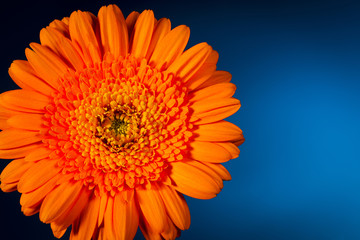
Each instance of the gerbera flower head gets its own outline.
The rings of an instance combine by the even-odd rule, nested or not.
[[[22,193],[20,201],[24,215],[39,214],[40,220],[51,225],[55,237],[60,238],[71,224],[71,239],[133,239],[139,225],[146,239],[173,239],[190,226],[190,212],[182,194],[201,199],[209,199],[215,197],[223,187],[223,180],[230,180],[230,173],[220,164],[238,156],[238,147],[244,140],[241,129],[223,119],[235,113],[240,107],[240,102],[232,97],[236,86],[230,82],[231,76],[228,72],[215,70],[219,54],[206,43],[201,43],[184,51],[190,35],[189,28],[183,25],[172,29],[169,19],[155,19],[152,11],[146,10],[141,13],[133,12],[125,19],[117,6],[112,5],[101,8],[97,16],[88,12],[76,11],[68,18],[54,21],[40,32],[40,44],[34,43],[25,51],[27,60],[16,60],[10,65],[9,74],[20,88],[0,94],[0,158],[13,159],[1,173],[1,189],[6,192],[17,190]]]

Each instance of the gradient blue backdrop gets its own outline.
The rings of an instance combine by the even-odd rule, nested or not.
[[[163,1],[95,1],[43,1],[11,2],[2,7],[0,74],[2,92],[16,87],[7,75],[7,69],[13,59],[25,59],[24,50],[32,40],[38,42],[38,32],[55,18],[67,17],[74,10],[81,9],[97,13],[100,6],[110,3],[117,3],[126,15],[135,10],[153,9],[157,18],[170,17],[174,26],[185,24],[191,28],[190,46],[205,40],[220,53],[218,68],[233,73],[233,82],[239,87],[235,95],[242,101],[242,109],[229,119],[244,130],[246,141],[241,147],[240,157],[225,164],[233,176],[233,181],[226,182],[223,190],[216,199],[200,200],[187,198],[192,216],[191,229],[182,233],[182,239],[330,239],[338,240],[349,239],[360,239],[360,164],[359,160],[360,110],[360,2],[348,0],[262,1],[186,1],[177,2]],[[53,239],[50,227],[39,222],[38,216],[26,217],[20,212],[19,193],[4,194],[0,192],[0,239]],[[1,170],[8,161],[2,160],[0,164]],[[143,239],[138,232],[137,239]]]

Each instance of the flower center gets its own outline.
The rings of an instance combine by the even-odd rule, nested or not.
[[[97,125],[95,135],[97,137],[106,145],[111,152],[120,152],[122,147],[130,147],[133,143],[134,139],[138,138],[139,134],[138,135],[139,130],[138,125],[139,118],[137,117],[136,112],[132,109],[126,109],[117,107],[113,108],[110,106],[106,106],[104,109],[104,113],[97,116]]]
[[[47,107],[46,120],[45,125],[49,127],[45,134],[45,144],[55,152],[50,156],[59,160],[59,166],[63,169],[62,173],[68,175],[76,180],[82,180],[90,189],[95,188],[96,195],[106,192],[114,194],[127,188],[133,188],[140,185],[147,185],[154,181],[166,181],[169,172],[168,163],[174,161],[180,161],[187,157],[189,147],[188,143],[192,135],[191,131],[192,125],[189,121],[189,112],[186,87],[174,75],[159,71],[149,66],[145,59],[137,59],[130,55],[117,61],[104,59],[103,63],[94,68],[74,73],[70,72],[61,79],[61,86],[58,93],[54,97],[54,103]]]

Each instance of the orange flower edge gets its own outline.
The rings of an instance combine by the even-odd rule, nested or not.
[[[240,107],[240,101],[232,97],[236,89],[228,72],[216,70],[218,55],[207,43],[201,43],[184,51],[190,35],[189,28],[183,25],[172,29],[169,19],[155,19],[152,11],[146,10],[141,13],[133,12],[125,19],[116,4],[100,8],[98,15],[79,11],[72,13],[70,17],[54,21],[40,32],[40,44],[32,43],[26,53],[27,61],[15,60],[10,67],[9,74],[21,89],[4,92],[0,96],[0,158],[13,159],[1,174],[1,189],[5,192],[17,190],[22,193],[20,201],[23,213],[28,216],[38,213],[41,221],[50,224],[55,237],[61,238],[68,227],[72,226],[71,239],[133,239],[139,226],[146,239],[174,239],[190,226],[190,213],[183,194],[200,199],[214,198],[222,189],[224,180],[230,180],[231,176],[221,164],[240,155],[238,147],[244,140],[241,129],[223,119],[235,113]]]

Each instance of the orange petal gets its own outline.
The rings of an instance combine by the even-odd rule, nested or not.
[[[33,151],[37,149],[43,145],[41,144],[33,144],[29,145],[12,149],[10,149],[0,150],[0,158],[6,159],[10,159],[19,158],[25,157]]]
[[[108,52],[112,53],[116,60],[120,56],[126,56],[128,52],[128,32],[126,23],[123,15],[120,9],[115,5],[108,5],[110,6],[105,6],[100,9],[98,14],[98,18],[100,26],[100,30],[102,45],[105,53]]]
[[[16,115],[8,119],[8,124],[12,127],[20,129],[31,130],[39,130],[43,128],[44,127],[43,124],[44,121],[43,116],[42,114],[19,114],[21,115]]]
[[[48,58],[43,54],[45,53],[40,54],[33,51],[28,48],[25,51],[25,53],[26,57],[31,66],[35,71],[37,76],[38,76],[42,79],[53,88],[56,89],[59,85],[59,80],[58,82],[59,77],[61,77],[65,74],[66,70],[62,69],[61,67],[59,68],[56,67],[56,63],[51,61],[55,58],[53,53],[52,57]],[[60,73],[61,69],[64,71]],[[58,60],[55,60],[55,62],[58,62]]]
[[[69,21],[69,30],[72,41],[77,44],[80,48],[83,54],[86,65],[90,66],[96,63],[101,63],[101,56],[99,44],[95,33],[93,27],[95,24],[94,16],[91,13],[79,11],[76,11],[71,14]]]
[[[139,16],[135,24],[134,29],[134,34],[132,43],[131,52],[134,56],[138,58],[147,56],[146,55],[149,47],[153,32],[155,22],[154,15],[153,11],[149,10],[144,10]]]
[[[25,216],[31,216],[39,212],[40,209],[38,205],[37,207],[33,208],[21,207],[21,210]]]
[[[20,160],[14,160],[12,161],[5,167],[0,176],[1,182],[1,184],[4,184],[17,183],[27,170],[28,171],[33,165],[33,163],[29,163],[24,161],[23,159],[18,159]]]
[[[192,47],[186,51],[175,61],[171,65],[167,70],[167,72],[175,73],[177,76],[183,80],[183,82],[187,82],[202,66],[210,54],[212,50],[212,48],[206,43],[201,43]]]
[[[199,89],[205,88],[211,86],[215,84],[224,83],[230,82],[232,77],[232,76],[229,72],[223,71],[215,71],[212,76],[199,86],[196,88]]]
[[[156,232],[161,232],[167,228],[167,217],[164,205],[161,198],[155,185],[151,185],[151,189],[137,189],[136,192],[140,207],[143,214],[151,229]]]
[[[105,213],[108,200],[108,196],[105,194],[103,194],[100,199],[99,211],[97,223],[98,223],[98,227],[103,223],[104,215]]]
[[[20,200],[20,204],[25,207],[29,208],[33,208],[41,204],[43,200],[49,192],[53,190],[57,184],[58,177],[54,177],[47,182],[45,183],[41,186],[33,191],[27,193],[23,193],[21,196]]]
[[[27,161],[35,161],[33,162],[44,159],[49,157],[49,155],[55,150],[44,147],[38,147],[37,149],[31,152],[26,156],[24,160]]]
[[[10,184],[5,183],[1,183],[0,187],[3,192],[12,192],[17,190],[17,183],[8,183]]]
[[[2,93],[0,96],[0,100],[1,104],[2,105],[6,107],[17,111],[32,112],[43,112],[45,107],[50,103],[50,99],[47,97],[39,93],[33,91],[25,90],[13,90]]]
[[[218,55],[217,51],[212,50],[210,54],[206,59],[204,63],[197,71],[187,82],[186,86],[188,87],[189,91],[193,91],[197,89],[200,85],[206,81],[214,74],[216,70],[216,66],[218,58],[219,55]]]
[[[63,36],[68,37],[69,37],[69,17],[65,17],[60,21],[61,20],[56,20],[52,21],[49,25],[49,27],[53,28],[60,32]]]
[[[70,207],[66,210],[64,210],[62,214],[58,217],[54,219],[55,222],[58,227],[58,230],[65,230],[77,219],[78,219],[81,213],[86,206],[90,195],[90,191],[87,190],[89,189],[82,189],[79,194],[78,197]]]
[[[231,159],[233,159],[238,157],[240,152],[239,148],[234,144],[230,142],[224,142],[222,143],[214,143],[217,145],[222,147],[228,151],[231,155]]]
[[[37,76],[34,70],[30,65],[28,61],[18,60],[14,60],[9,69],[9,74],[14,81],[17,85],[24,89],[31,90],[33,90],[49,96],[54,92],[54,89],[48,84]]]
[[[165,239],[175,239],[180,236],[181,232],[173,223],[168,217],[168,228],[164,231],[161,233],[162,238]]]
[[[91,239],[95,230],[97,222],[99,212],[100,198],[96,196],[93,194],[91,198],[87,201],[87,205],[81,214],[78,228],[73,228],[71,233],[72,239],[80,239],[78,240],[87,239]]]
[[[86,66],[81,56],[81,51],[68,37],[63,35],[60,31],[52,27],[48,27],[41,30],[40,34],[40,38],[42,45],[47,46],[52,50],[59,56],[67,62],[68,66],[75,70],[81,70]]]
[[[48,71],[52,70],[53,71],[60,77],[61,77],[66,73],[69,66],[67,66],[65,62],[57,55],[54,53],[48,48],[37,43],[31,43],[30,46],[37,55],[39,59],[40,59],[50,68],[46,70]]]
[[[133,35],[133,30],[136,22],[140,14],[139,12],[135,11],[132,12],[127,16],[126,21],[127,26],[128,30],[129,37]]]
[[[216,163],[210,163],[204,162],[202,163],[210,168],[219,175],[222,179],[227,181],[231,180],[231,176],[230,174],[224,166],[220,164]]]
[[[114,198],[112,197],[108,197],[108,200],[104,216],[104,239],[115,239],[115,231],[113,223],[113,216]]]
[[[85,63],[82,57],[81,52],[75,44],[70,40],[66,38],[62,38],[61,41],[62,50],[65,58],[71,63],[74,68],[75,69],[79,71],[83,70],[85,67]]]
[[[5,91],[4,93],[0,94],[0,113],[3,118],[8,118],[15,115],[21,114],[24,112],[18,111],[15,109],[10,109],[10,108],[15,106],[11,105],[13,106],[4,106],[4,101],[2,99],[3,95],[5,95]],[[17,108],[16,105],[15,108]]]
[[[213,123],[200,125],[196,126],[199,128],[194,131],[197,136],[196,139],[198,141],[222,142],[229,141],[237,141],[243,139],[242,131],[240,128],[233,124],[229,122],[223,120]]]
[[[191,220],[190,219],[190,214],[188,206],[183,196],[176,191],[171,187],[164,185],[160,187],[159,188],[159,192],[162,198],[168,214],[174,224],[179,228],[183,230],[189,229]]]
[[[0,113],[0,129],[3,130],[11,128],[11,127],[7,122],[8,118],[9,118],[8,116],[4,116],[4,115]]]
[[[72,183],[68,182],[60,185],[49,193],[45,198],[41,206],[39,216],[41,221],[45,223],[50,223],[66,211],[72,205],[73,205],[78,197],[83,186],[81,182]]]
[[[37,132],[31,131],[22,130],[14,129],[7,129],[0,132],[0,149],[7,149],[20,147],[38,142],[42,140],[42,139]]]
[[[177,27],[172,30],[163,38],[159,42],[154,51],[150,60],[150,64],[154,65],[159,69],[165,69],[172,64],[172,63],[184,50],[186,46],[190,36],[190,30],[186,25],[182,25]]]
[[[171,29],[171,23],[169,19],[165,18],[161,18],[156,24],[154,32],[152,36],[152,37],[147,54],[145,58],[148,60],[149,60],[154,51],[154,50],[159,43],[159,42]]]
[[[192,155],[190,155],[192,159],[207,162],[212,162],[219,163],[229,161],[231,158],[231,154],[224,148],[214,143],[209,142],[193,141],[190,145],[192,149],[190,153]]]
[[[139,222],[139,226],[141,231],[142,232],[145,239],[150,240],[163,240],[163,239],[160,232],[156,232],[152,229],[151,228],[147,222],[147,221],[143,219],[143,220]]]
[[[170,178],[174,181],[175,185],[174,188],[178,191],[191,197],[202,199],[210,199],[214,197],[219,193],[221,189],[219,187],[217,183],[213,178],[203,171],[191,165],[184,162],[172,162],[171,165],[172,168]]]
[[[139,218],[136,206],[134,196],[128,201],[123,201],[121,195],[116,195],[114,201],[114,207],[113,209],[114,213],[113,217],[113,221],[115,232],[115,239],[123,240],[130,239],[134,239],[138,226],[139,222]]]
[[[40,39],[41,45],[51,49],[56,55],[61,56],[63,52],[61,48],[61,43],[60,39],[63,37],[65,37],[60,31],[52,27],[49,26],[40,30]]]
[[[221,190],[223,187],[223,183],[222,179],[218,174],[207,165],[202,162],[194,160],[195,161],[189,161],[187,162],[188,164],[197,168],[201,170],[207,174],[207,175],[211,176],[212,179],[215,180]]]
[[[54,236],[59,239],[64,235],[67,229],[68,228],[63,229],[61,225],[59,225],[54,222],[53,221],[50,225]]]
[[[199,90],[193,91],[189,94],[190,102],[194,102],[210,100],[217,99],[229,98],[233,96],[235,92],[236,88],[236,84],[225,82],[227,83],[221,83],[209,86],[210,87],[203,88]]]
[[[234,98],[222,98],[224,99],[204,100],[195,102],[190,106],[193,111],[193,116],[201,120],[194,124],[204,124],[218,121],[226,118],[238,111],[241,105],[239,100]]]
[[[19,192],[24,193],[30,192],[41,186],[54,177],[58,174],[61,169],[57,167],[57,161],[53,160],[44,159],[34,164],[22,177],[19,182],[18,189]],[[32,163],[34,162],[30,162],[28,163]]]

